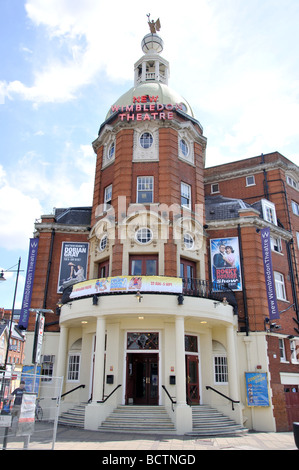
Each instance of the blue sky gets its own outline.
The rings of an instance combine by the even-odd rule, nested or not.
[[[95,163],[95,157],[91,145],[112,103],[133,85],[133,65],[142,55],[141,40],[148,31],[146,14],[150,13],[152,19],[160,18],[164,50],[162,54],[170,63],[170,86],[188,100],[208,139],[207,166],[238,160],[277,150],[295,163],[299,164],[299,66],[298,55],[299,33],[299,0],[222,0],[152,1],[146,5],[138,0],[107,2],[96,0],[0,0],[0,216],[0,269],[10,268],[22,260],[16,307],[20,309],[26,271],[29,240],[33,233],[35,220],[42,214],[52,213],[54,207],[84,206],[91,204]],[[0,307],[11,308],[15,282],[14,274],[7,273],[8,281],[0,285]]]

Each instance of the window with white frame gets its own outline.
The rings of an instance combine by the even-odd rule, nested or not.
[[[291,362],[296,364],[299,363],[299,340],[295,339],[291,339],[290,341],[291,357]]]
[[[299,250],[299,232],[296,232],[297,246]]]
[[[212,340],[213,359],[214,377],[214,384],[228,384],[228,371],[227,356],[225,347],[219,342],[215,340]]]
[[[55,356],[53,355],[43,355],[42,358],[42,379],[40,379],[44,382],[49,382],[51,381],[53,376],[53,372]]]
[[[80,365],[81,354],[77,353],[70,353],[69,355],[68,362],[68,366],[67,377],[68,381],[72,382],[73,381],[79,381]]]
[[[104,203],[105,209],[108,209],[110,205],[111,207],[112,197],[112,184],[111,184],[105,188],[104,193]]]
[[[279,237],[271,237],[270,240],[271,246],[271,250],[276,252],[281,253],[282,251],[282,247],[281,238]]]
[[[147,204],[153,202],[154,180],[153,176],[143,176],[137,178],[137,203]]]
[[[299,204],[294,201],[291,202],[292,208],[292,210],[294,214],[299,216]]]
[[[219,184],[217,183],[213,183],[215,184],[211,184],[211,194],[218,193],[219,193]]]
[[[246,186],[251,186],[255,185],[255,179],[254,175],[249,175],[251,176],[247,176],[246,179]]]
[[[286,176],[286,180],[288,185],[292,186],[293,188],[298,189],[298,183],[290,176]]]
[[[148,132],[144,132],[140,137],[140,144],[142,148],[147,149],[151,147],[153,143],[153,138],[152,134]]]
[[[265,220],[273,224],[277,225],[277,220],[276,215],[275,204],[267,200],[262,200],[262,211],[264,220]]]
[[[274,272],[275,285],[276,289],[276,295],[278,300],[286,300],[286,294],[284,278],[283,274],[282,274],[278,272]]]
[[[135,234],[136,241],[142,244],[146,244],[152,241],[153,235],[153,234],[152,230],[147,227],[142,227],[138,229]]]
[[[214,380],[215,384],[224,384],[228,383],[228,374],[227,357],[222,355],[218,356],[214,356]]]
[[[281,362],[285,362],[286,360],[286,354],[285,347],[285,343],[283,338],[279,338],[279,346],[280,360]]]
[[[186,208],[191,209],[191,186],[185,183],[181,182],[181,205]]]

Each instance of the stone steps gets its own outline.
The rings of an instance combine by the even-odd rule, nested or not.
[[[87,403],[82,403],[72,407],[72,408],[65,412],[62,412],[58,419],[58,424],[61,425],[84,428],[85,412],[85,408],[87,405]]]
[[[141,433],[144,434],[166,434],[175,432],[175,427],[166,410],[163,406],[154,406],[120,405],[109,415],[99,428],[100,431],[119,432]]]
[[[202,437],[242,435],[246,434],[248,430],[234,421],[217,410],[207,405],[192,406],[192,418],[193,428],[192,432],[187,433],[187,435],[198,436]]]

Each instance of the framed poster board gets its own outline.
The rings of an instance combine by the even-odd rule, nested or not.
[[[246,372],[245,375],[246,386],[247,402],[248,407],[266,407],[270,406],[269,400],[268,385],[267,373],[257,372]]]

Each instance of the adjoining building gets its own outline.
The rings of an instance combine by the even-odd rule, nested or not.
[[[209,405],[208,414],[215,408],[243,428],[262,431],[289,430],[292,422],[299,419],[299,328],[298,324],[299,168],[277,152],[205,169],[206,137],[188,102],[168,86],[169,64],[162,56],[163,41],[155,32],[145,36],[142,42],[143,55],[134,65],[134,86],[112,105],[93,145],[97,157],[92,207],[58,209],[35,224],[35,238],[39,239],[31,304],[32,309],[52,309],[53,313],[46,313],[42,363],[55,376],[64,376],[63,393],[76,389],[63,399],[63,410],[85,401],[84,426],[88,429],[99,429],[118,406],[126,407],[128,423],[136,406],[165,408],[176,433],[196,432],[192,418],[201,405]],[[31,349],[35,317],[30,315],[26,343]],[[144,420],[144,431],[155,425]]]

